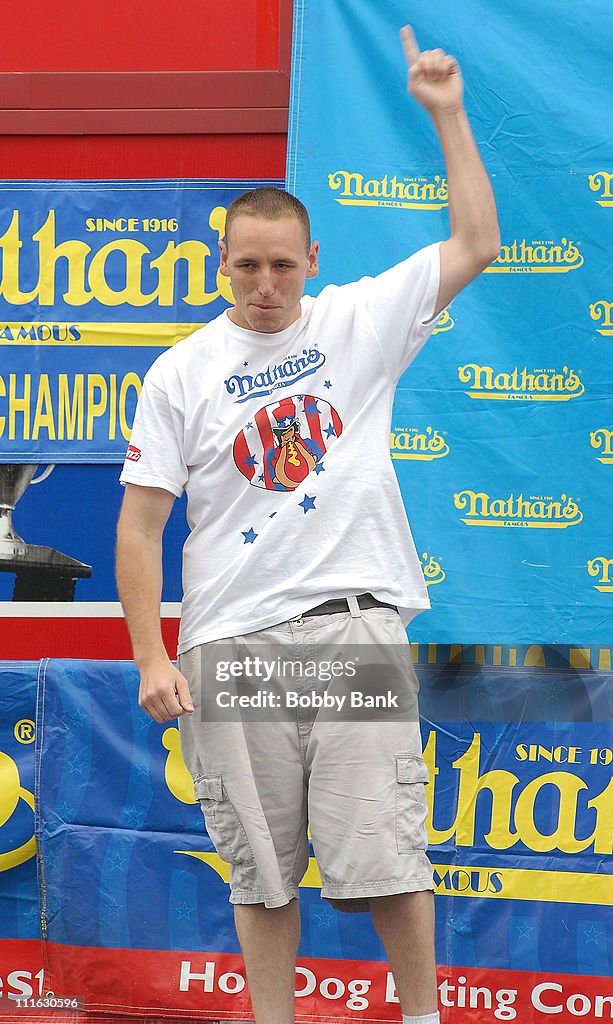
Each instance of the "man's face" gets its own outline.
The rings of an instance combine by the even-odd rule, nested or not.
[[[283,330],[299,318],[305,279],[313,277],[318,273],[318,243],[314,242],[307,251],[303,227],[297,218],[288,215],[274,220],[240,214],[233,221],[227,242],[220,242],[220,273],[230,278],[236,306],[229,311],[230,319],[238,326],[263,333],[273,333]]]

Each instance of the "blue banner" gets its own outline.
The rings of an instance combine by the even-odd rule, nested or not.
[[[520,991],[528,982],[553,985],[569,975],[576,991],[608,992],[613,956],[607,924],[613,899],[611,864],[611,771],[613,739],[609,723],[612,696],[611,649],[432,648],[416,649],[422,692],[422,731],[430,774],[428,831],[437,892],[437,955],[442,971],[440,991],[450,997],[449,979],[470,975],[492,984],[498,972]],[[86,978],[96,1006],[124,1006],[129,988],[137,1006],[152,1006],[151,993],[161,986],[160,1006],[173,1010],[244,1012],[239,981],[217,991],[205,983],[206,1005],[196,999],[203,990],[202,960],[236,974],[240,958],[228,897],[227,870],[208,838],[181,755],[176,724],[156,725],[136,706],[137,674],[132,663],[50,661],[40,664],[37,726],[40,790],[38,825],[43,933],[54,992],[71,991]],[[368,917],[337,914],[319,900],[320,878],[313,857],[300,889],[304,926],[297,983],[334,962],[339,977],[361,977],[367,963],[373,980],[383,952]],[[394,1019],[393,1000],[372,997],[358,1008],[365,1019]],[[313,1007],[333,1018],[352,1019],[342,1001],[333,1006],[315,994]],[[113,964],[114,990],[107,992],[93,965]],[[138,985],[127,978],[132,963],[139,965]],[[150,962],[139,950],[161,951]]]
[[[225,236],[225,211],[231,200],[248,188],[279,181],[167,180],[131,181],[50,181],[4,182],[0,188],[0,354],[0,460],[4,462],[122,462],[143,377],[155,356],[234,303],[228,279],[219,274],[218,241]]]
[[[456,56],[464,76],[466,108],[496,196],[503,239],[500,254],[490,267],[454,301],[422,353],[400,381],[391,426],[390,448],[428,580],[435,611],[415,622],[414,638],[442,642],[609,641],[612,629],[613,555],[610,526],[613,516],[613,364],[610,358],[613,320],[609,241],[613,224],[613,145],[606,82],[613,39],[613,22],[598,1],[563,13],[555,0],[488,7],[470,0],[460,15],[452,0],[410,10],[398,0],[387,3],[299,0],[296,5],[287,184],[310,208],[315,236],[321,243],[321,274],[312,287],[378,273],[420,247],[449,236],[447,180],[442,154],[429,115],[406,93],[406,68],[398,30],[411,17],[420,49],[442,48]]]

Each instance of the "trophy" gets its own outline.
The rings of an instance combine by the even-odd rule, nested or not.
[[[16,573],[13,601],[60,601],[73,600],[77,578],[89,578],[92,574],[92,567],[52,548],[28,543],[17,534],[13,526],[12,517],[15,506],[30,485],[39,483],[46,479],[55,467],[50,464],[36,477],[38,466],[29,464],[0,464],[0,571]]]

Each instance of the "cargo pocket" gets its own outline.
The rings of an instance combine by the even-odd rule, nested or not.
[[[427,767],[421,755],[396,755],[396,837],[398,853],[404,854],[427,849],[427,833],[425,825],[427,810],[425,787],[429,780]]]
[[[201,805],[204,814],[207,831],[220,857],[229,864],[254,864],[254,857],[247,835],[235,809],[228,797],[220,774],[211,774],[196,779],[194,785],[195,794]]]

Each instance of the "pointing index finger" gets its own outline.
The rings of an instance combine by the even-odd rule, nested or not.
[[[411,68],[420,56],[420,51],[411,25],[405,25],[400,31],[400,35],[407,61]]]

